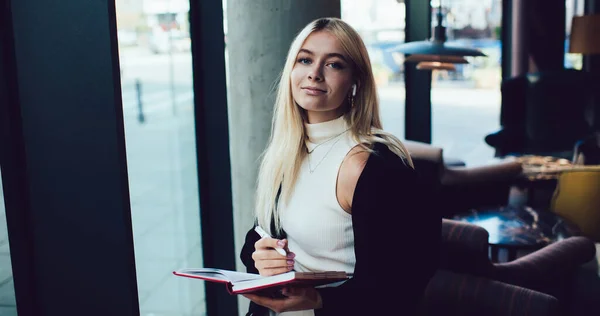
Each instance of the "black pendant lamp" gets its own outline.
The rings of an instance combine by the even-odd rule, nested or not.
[[[389,51],[398,52],[409,55],[405,60],[411,62],[429,62],[428,67],[418,67],[422,69],[437,69],[430,63],[439,64],[464,64],[469,62],[463,57],[468,56],[477,57],[486,55],[479,50],[455,44],[447,43],[446,28],[442,25],[443,19],[442,8],[442,4],[440,0],[437,16],[437,24],[434,29],[433,37],[431,40],[419,41],[404,43],[389,49]],[[443,67],[447,70],[447,66]]]

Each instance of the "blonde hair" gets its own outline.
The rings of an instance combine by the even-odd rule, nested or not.
[[[271,233],[272,223],[276,232],[281,233],[280,205],[285,204],[292,194],[301,163],[306,154],[304,142],[306,137],[304,125],[304,110],[297,105],[292,96],[290,76],[300,49],[309,35],[319,31],[327,31],[338,39],[353,68],[353,75],[358,85],[353,107],[349,107],[344,117],[349,126],[352,137],[363,146],[365,150],[372,152],[371,146],[375,143],[382,143],[388,146],[390,150],[403,159],[408,165],[413,166],[410,156],[400,140],[383,130],[379,114],[379,103],[375,83],[367,50],[359,34],[345,22],[336,18],[321,18],[310,23],[297,35],[290,47],[284,67],[281,74],[276,97],[270,140],[263,156],[258,176],[255,214],[259,225]]]

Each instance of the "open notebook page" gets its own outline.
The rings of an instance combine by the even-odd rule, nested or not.
[[[232,271],[210,268],[199,268],[195,269],[183,269],[178,272],[184,273],[201,276],[208,277],[213,279],[217,279],[234,283],[241,281],[245,281],[259,279],[264,278],[260,276],[261,275],[248,273]]]

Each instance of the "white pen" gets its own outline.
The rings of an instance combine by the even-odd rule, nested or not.
[[[267,238],[265,237],[274,238],[271,236],[264,230],[259,226],[257,226],[256,225],[255,230],[261,237],[262,238]],[[278,253],[284,256],[288,256],[287,255],[286,251],[282,248],[274,248]]]

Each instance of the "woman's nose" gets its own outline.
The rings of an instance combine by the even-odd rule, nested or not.
[[[318,81],[322,81],[323,79],[322,71],[320,66],[316,65],[314,65],[310,70],[308,76],[309,79],[311,80]]]

